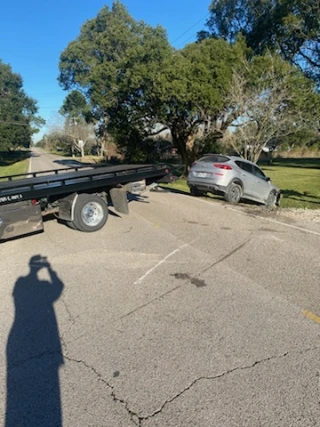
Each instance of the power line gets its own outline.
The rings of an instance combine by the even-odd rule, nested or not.
[[[190,40],[194,38],[198,33],[195,33],[193,34],[189,37],[183,41],[183,42],[178,45],[178,48],[180,48],[184,46],[185,46],[186,43]]]
[[[194,24],[186,30],[179,36],[171,42],[173,44],[187,33],[192,29],[195,27],[206,18],[210,15],[210,12],[207,13],[207,14],[200,19]]]

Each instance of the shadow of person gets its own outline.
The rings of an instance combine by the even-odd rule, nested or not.
[[[62,417],[58,371],[63,362],[58,326],[53,305],[60,296],[63,289],[63,284],[51,267],[46,258],[36,255],[29,260],[30,270],[29,275],[18,278],[14,286],[13,295],[15,306],[15,318],[7,341],[7,394],[5,427],[36,427],[48,426],[62,427]],[[51,280],[41,280],[39,274],[44,275],[44,268]]]

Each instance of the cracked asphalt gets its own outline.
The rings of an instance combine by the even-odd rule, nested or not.
[[[44,233],[0,244],[1,283],[0,318],[0,418],[4,427],[76,427],[80,426],[115,427],[164,427],[320,426],[320,262],[320,225],[289,222],[264,211],[250,214],[250,205],[235,207],[219,201],[211,202],[164,191],[145,193],[142,199],[130,202],[130,214],[124,217],[110,214],[106,226],[95,234],[78,233],[51,219],[46,220]],[[47,169],[57,157],[38,151],[32,162],[33,169]],[[36,254],[47,258],[41,269],[33,260]]]

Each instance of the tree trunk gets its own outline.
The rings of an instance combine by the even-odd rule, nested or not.
[[[257,163],[259,159],[262,152],[262,148],[258,147],[258,149],[254,149],[252,155],[252,162]]]
[[[100,157],[105,157],[106,149],[105,145],[106,146],[105,142],[101,142],[101,146],[99,152],[100,150]]]
[[[177,135],[172,134],[173,144],[177,149],[178,150],[178,154],[180,154],[182,161],[184,165],[184,175],[187,176],[192,162],[189,155],[187,148],[187,143],[188,139],[186,138],[181,138]]]

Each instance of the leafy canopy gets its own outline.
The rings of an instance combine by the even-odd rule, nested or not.
[[[81,89],[89,98],[92,106],[97,109],[97,113],[116,107],[122,102],[130,102],[133,96],[138,104],[144,90],[150,83],[153,89],[157,83],[157,71],[160,75],[162,59],[171,49],[167,41],[165,31],[159,27],[153,28],[142,22],[138,22],[133,19],[121,3],[115,2],[110,10],[106,5],[100,12],[97,17],[86,22],[81,29],[81,33],[75,41],[71,42],[61,56],[60,61],[60,73],[59,80],[63,88],[67,90],[74,88]],[[128,98],[128,89],[130,89],[130,95]]]
[[[38,131],[33,125],[38,126],[44,125],[44,120],[36,115],[38,109],[35,100],[27,96],[23,89],[23,81],[20,75],[13,72],[10,66],[4,63],[0,60],[0,149],[3,150],[20,146],[26,147],[30,146],[32,134]]]
[[[236,40],[239,34],[244,35],[248,44],[256,54],[260,54],[267,49],[280,53],[283,58],[298,65],[310,76],[320,79],[320,1],[307,0],[213,0],[210,7],[211,15],[207,23],[211,35],[224,38],[232,43]],[[201,31],[200,37],[206,37],[205,33]]]
[[[144,160],[146,151],[146,138],[159,134],[162,129],[170,129],[173,142],[187,167],[200,152],[201,147],[197,142],[197,136],[205,128],[216,138],[220,138],[243,117],[248,117],[256,110],[256,125],[251,124],[246,129],[253,134],[260,117],[268,117],[276,129],[276,118],[286,114],[286,125],[299,119],[292,113],[298,111],[307,118],[307,111],[313,112],[311,100],[314,94],[312,83],[299,73],[297,68],[287,63],[277,55],[252,55],[253,43],[249,49],[246,42],[256,21],[249,25],[246,9],[238,10],[242,6],[251,5],[250,0],[216,1],[215,6],[233,6],[232,12],[243,13],[239,22],[232,14],[234,33],[228,33],[229,26],[225,27],[224,39],[212,37],[206,38],[200,42],[191,44],[179,51],[172,48],[168,42],[165,31],[160,27],[152,27],[143,22],[134,20],[121,3],[115,2],[111,8],[104,7],[95,18],[88,21],[82,26],[79,36],[67,46],[60,59],[60,83],[65,90],[73,90],[65,100],[62,111],[70,117],[79,114],[87,101],[91,113],[99,125],[99,135],[111,134],[126,155],[133,160]],[[272,89],[277,79],[283,79],[284,74],[286,87],[273,110],[268,110],[267,96],[276,95],[277,90]],[[240,74],[244,83],[239,87],[244,97],[236,101],[234,73]],[[271,138],[261,136],[258,150]],[[223,27],[216,25],[216,35],[222,34]],[[253,105],[246,94],[258,101]],[[269,0],[263,0],[262,4],[266,7]],[[221,12],[223,19],[230,19]],[[263,80],[270,80],[267,85]]]
[[[59,82],[65,90],[78,89],[89,99],[92,112],[103,127],[107,126],[108,130],[115,136],[122,147],[132,146],[127,152],[138,149],[139,141],[159,131],[159,124],[163,125],[160,129],[167,128],[171,130],[174,142],[186,163],[192,161],[192,149],[188,151],[187,142],[208,115],[217,115],[224,104],[223,97],[231,81],[232,69],[243,54],[243,47],[239,42],[235,47],[222,40],[207,40],[203,43],[189,45],[181,51],[176,51],[169,45],[165,31],[160,27],[153,28],[143,22],[133,20],[121,3],[115,2],[111,9],[104,7],[96,17],[84,24],[78,37],[70,43],[61,56]]]
[[[86,118],[89,113],[90,109],[89,105],[87,103],[86,99],[82,93],[78,91],[74,90],[67,95],[59,112],[64,116],[68,116],[75,119],[81,117]]]

